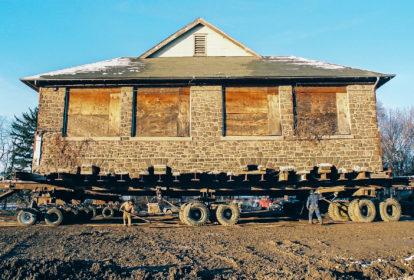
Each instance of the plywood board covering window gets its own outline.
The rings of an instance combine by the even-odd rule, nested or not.
[[[326,135],[343,134],[350,134],[348,101],[346,87],[296,87],[295,91],[296,109],[295,107],[296,117],[296,130],[299,135],[310,135],[318,137]]]
[[[278,87],[226,87],[225,92],[225,136],[252,136],[275,135],[281,135],[280,118]]]
[[[190,136],[190,88],[139,88],[137,96],[136,121],[136,136],[169,137],[186,137]]]
[[[70,89],[69,94],[69,100],[67,118],[67,136],[86,137],[98,137],[119,136],[120,108],[120,94],[121,90],[118,88],[108,88],[106,89]]]

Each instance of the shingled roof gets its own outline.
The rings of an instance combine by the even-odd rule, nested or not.
[[[291,56],[269,56],[267,57],[185,57],[151,58],[123,57],[108,60],[27,77],[20,79],[25,83],[34,88],[42,85],[65,84],[86,81],[105,84],[109,82],[161,80],[194,80],[259,79],[273,80],[300,79],[326,79],[342,81],[360,79],[372,82],[378,78],[378,87],[390,79],[395,75],[374,72],[313,60]]]
[[[323,84],[332,83],[376,83],[378,87],[391,79],[394,75],[374,72],[313,60],[292,56],[267,56],[263,57],[245,46],[205,20],[198,18],[146,52],[138,57],[122,57],[27,77],[20,79],[26,84],[35,89],[42,86],[74,86],[78,85],[103,86],[138,85],[142,83],[183,83],[192,84],[222,81],[224,80],[248,82],[254,80],[261,82],[280,83],[289,83],[314,82]],[[200,28],[216,36],[213,44],[227,43],[237,47],[233,51],[248,56],[234,56],[235,52],[215,52],[215,56],[193,56],[193,52],[182,40],[188,38],[189,34],[196,34]],[[164,55],[157,57],[156,53],[171,46],[181,46],[187,52],[168,56]],[[243,52],[237,52],[240,48]]]

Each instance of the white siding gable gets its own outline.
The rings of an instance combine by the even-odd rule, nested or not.
[[[149,56],[150,57],[185,57],[194,56],[194,47],[195,43],[194,38],[195,34],[206,34],[206,56],[253,56],[253,55],[221,34],[212,29],[207,26],[200,24],[196,25],[196,26],[180,36]]]

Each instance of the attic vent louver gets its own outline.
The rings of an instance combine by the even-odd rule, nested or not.
[[[206,54],[206,34],[195,34],[194,37],[194,55],[197,56],[205,56]]]

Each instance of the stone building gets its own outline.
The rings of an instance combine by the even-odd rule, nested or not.
[[[186,173],[211,171],[241,173],[249,166],[272,169],[289,168],[299,172],[308,172],[318,165],[330,164],[341,170],[382,171],[381,150],[376,115],[376,90],[394,76],[292,56],[261,56],[204,20],[199,18],[138,57],[123,57],[23,78],[24,83],[39,92],[39,105],[38,126],[32,172],[44,174],[65,170],[75,172],[77,167],[97,166],[103,174],[127,174],[135,179],[154,166],[167,166],[174,172]]]

